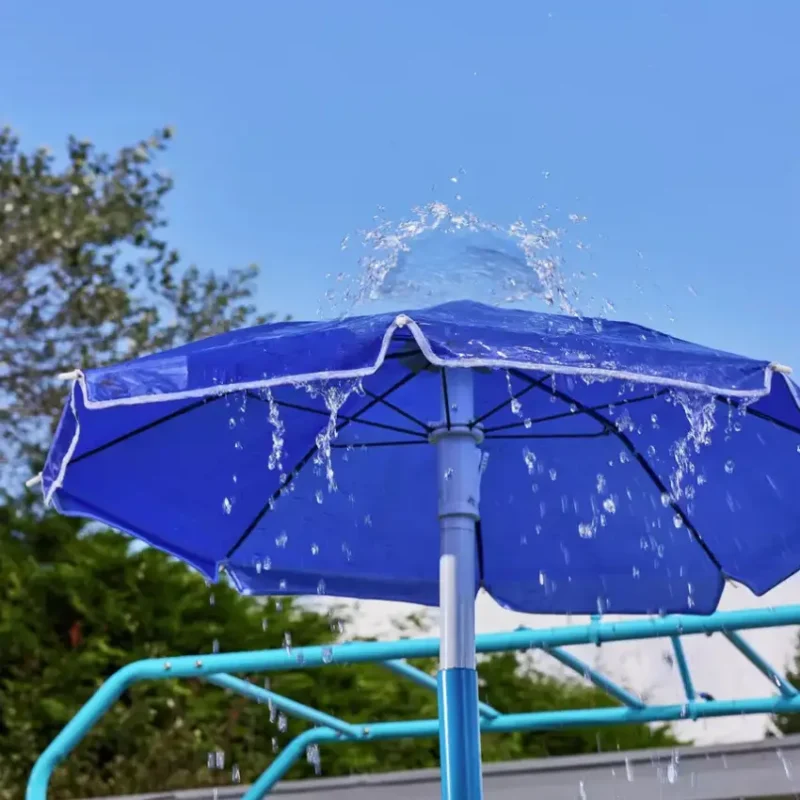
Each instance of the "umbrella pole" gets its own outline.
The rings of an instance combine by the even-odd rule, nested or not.
[[[438,451],[440,543],[440,669],[438,677],[439,724],[442,790],[442,800],[479,800],[483,798],[475,638],[476,532],[479,499],[480,451],[477,446],[482,437],[481,431],[468,427],[474,416],[473,375],[469,368],[443,370],[444,424],[431,435]]]

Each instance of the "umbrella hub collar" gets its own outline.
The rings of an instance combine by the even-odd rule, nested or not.
[[[471,369],[447,369],[442,371],[444,420],[436,426],[429,436],[429,441],[437,448],[438,486],[439,505],[438,510],[439,519],[460,518],[474,522],[479,519],[480,485],[482,453],[479,447],[483,440],[483,431],[473,424],[474,416],[473,377]]]

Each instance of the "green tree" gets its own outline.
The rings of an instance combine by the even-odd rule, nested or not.
[[[168,127],[112,156],[97,150],[90,142],[73,138],[68,141],[66,159],[57,159],[44,148],[26,152],[10,128],[0,129],[0,431],[6,463],[20,465],[14,457],[38,451],[64,400],[64,385],[53,378],[60,372],[78,367],[98,366],[208,335],[256,320],[252,299],[256,267],[234,268],[224,274],[181,265],[179,253],[163,239],[166,225],[164,203],[173,185],[171,179],[156,168],[156,158],[173,135]]]
[[[34,759],[103,681],[123,665],[141,658],[212,652],[215,639],[222,651],[283,647],[288,632],[294,645],[331,643],[339,634],[329,615],[314,612],[287,598],[282,604],[238,595],[225,584],[209,587],[193,570],[157,551],[133,546],[130,539],[110,531],[81,532],[80,521],[36,512],[29,499],[10,501],[0,508],[0,779],[0,798],[19,797]],[[133,793],[231,783],[234,763],[244,781],[251,780],[267,766],[274,752],[305,727],[306,723],[276,719],[267,708],[199,681],[165,681],[135,686],[128,691],[57,772],[52,785],[54,798]],[[270,676],[272,689],[348,720],[360,722],[436,717],[435,695],[373,664],[354,667],[332,665],[320,669],[280,673]],[[480,672],[487,685],[484,698],[503,711],[589,707],[614,704],[605,695],[580,683],[560,681],[521,667],[514,655],[497,655],[482,661]],[[597,751],[599,740],[603,749],[660,746],[674,741],[666,728],[631,727],[596,730],[566,730],[484,737],[485,760]],[[431,766],[438,763],[438,743],[434,740],[341,744],[321,750],[323,775],[338,775]],[[225,752],[225,770],[208,770],[208,753]],[[313,774],[313,768],[305,761],[291,773],[295,777]],[[419,664],[433,672],[433,661]],[[263,683],[264,675],[249,678]]]

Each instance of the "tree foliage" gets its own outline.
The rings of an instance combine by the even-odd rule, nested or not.
[[[292,646],[332,642],[339,634],[330,617],[287,600],[282,604],[238,595],[226,585],[208,586],[193,570],[157,551],[137,547],[126,537],[110,531],[82,532],[78,520],[35,513],[30,502],[10,501],[0,508],[0,683],[0,798],[19,797],[34,759],[106,678],[124,665],[140,658],[212,652],[215,640],[223,651],[284,647],[289,633]],[[52,797],[70,797],[147,792],[231,782],[234,763],[243,781],[253,780],[268,764],[274,751],[305,727],[305,723],[283,720],[268,708],[198,681],[164,681],[132,687],[55,774]],[[362,722],[436,717],[435,695],[376,666],[347,667],[332,665],[320,669],[279,673],[269,677],[274,690],[349,720]],[[544,710],[612,705],[611,699],[584,683],[560,681],[522,667],[514,655],[496,655],[480,664],[484,698],[501,710]],[[604,749],[662,746],[674,742],[666,728],[635,727],[535,732],[486,737],[483,744],[485,760],[595,752]],[[341,744],[322,749],[322,773],[327,776],[432,766],[439,762],[436,740],[409,741]],[[225,769],[208,769],[208,753],[225,753]],[[292,775],[313,775],[313,766],[303,762]],[[248,676],[262,684],[264,676]],[[419,665],[433,671],[433,662]]]
[[[43,147],[27,153],[9,127],[0,131],[0,422],[7,458],[38,450],[64,399],[64,385],[53,378],[60,372],[78,367],[98,366],[239,326],[256,318],[252,297],[256,267],[235,268],[223,274],[183,266],[178,252],[165,241],[165,201],[174,183],[156,167],[156,156],[165,149],[172,135],[168,127],[112,156],[97,150],[89,141],[69,138],[66,159],[58,159]]]

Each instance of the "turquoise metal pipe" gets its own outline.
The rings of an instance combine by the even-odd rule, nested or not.
[[[439,640],[434,638],[385,642],[346,643],[332,647],[304,647],[292,651],[276,650],[143,660],[128,665],[109,678],[41,754],[32,771],[26,797],[30,800],[44,800],[50,776],[55,768],[81,740],[92,726],[131,684],[138,681],[174,678],[206,678],[219,673],[272,671],[323,666],[329,663],[361,663],[407,658],[428,658],[438,655]],[[487,634],[477,637],[476,650],[483,653],[534,648],[545,649],[560,646],[608,641],[621,641],[794,625],[800,624],[800,604],[775,608],[722,612],[706,617],[680,615],[556,628]],[[727,713],[771,713],[770,707],[766,712],[735,710]],[[788,711],[799,710],[794,705]],[[699,708],[707,709],[708,702]]]
[[[800,695],[793,698],[775,697],[743,700],[698,702],[646,707],[639,709],[625,707],[539,712],[503,715],[493,720],[482,719],[481,733],[506,733],[529,730],[544,730],[566,727],[599,726],[676,721],[689,718],[693,719],[764,713],[800,713]],[[311,743],[326,744],[341,740],[336,732],[324,727],[306,732],[296,739],[250,788],[241,800],[261,800],[277,783]],[[439,720],[417,720],[413,721],[377,723],[366,727],[363,738],[367,741],[406,738],[435,737],[439,732]],[[294,760],[288,758],[290,747]],[[301,739],[301,745],[293,747]]]
[[[583,661],[572,654],[559,648],[549,648],[544,651],[565,666],[589,680],[596,686],[625,705],[634,708],[644,708],[645,704],[638,698],[603,675],[597,672]]]
[[[671,638],[676,661],[687,700],[692,701],[695,699],[695,690],[690,671],[681,640],[679,636],[672,636]]]
[[[336,732],[326,728],[316,728],[307,730],[293,739],[275,758],[268,769],[248,788],[241,800],[254,800],[263,798],[288,771],[306,752],[308,747],[314,744],[325,742],[336,741],[339,736]]]
[[[789,683],[775,670],[740,636],[734,631],[724,631],[723,633],[734,646],[763,674],[777,687],[783,696],[788,697],[795,697],[798,693],[797,689]]]
[[[346,722],[338,718],[281,695],[262,688],[242,679],[226,674],[218,674],[208,678],[208,682],[263,703],[270,703],[275,707],[295,717],[308,721],[313,724],[330,728],[351,739],[358,739],[361,735],[361,728]]]
[[[399,675],[406,678],[415,683],[434,692],[438,692],[438,683],[437,679],[425,672],[409,664],[403,660],[391,660],[393,661],[382,662],[382,666]],[[479,702],[478,705],[480,715],[485,718],[492,719],[500,716],[500,712],[484,702]]]

